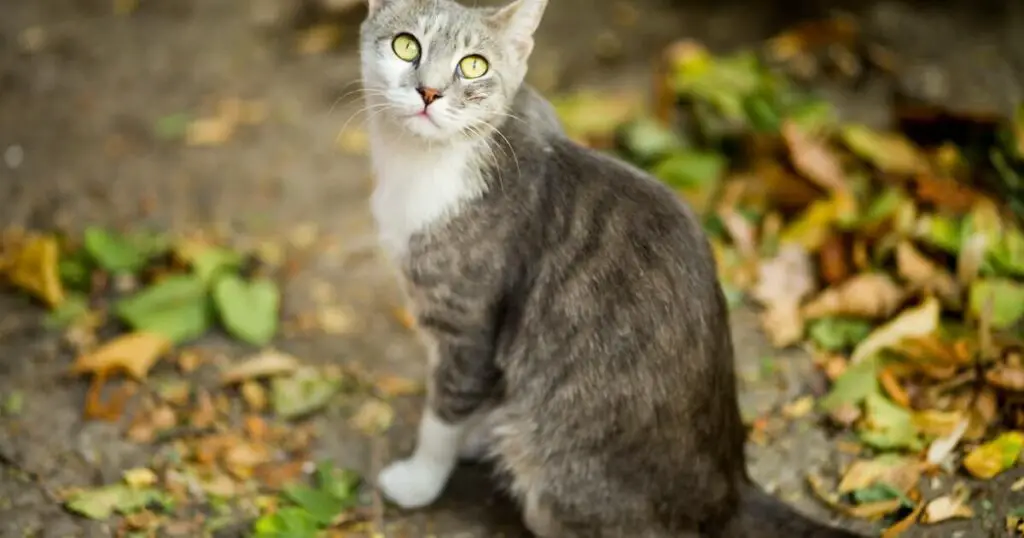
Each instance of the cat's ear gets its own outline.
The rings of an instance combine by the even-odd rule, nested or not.
[[[396,0],[367,0],[368,10],[369,14],[372,14],[379,10],[379,9],[384,6]]]
[[[507,38],[511,40],[513,44],[523,57],[528,56],[533,46],[533,36],[541,20],[547,4],[549,0],[516,0],[510,4],[500,9],[490,16],[491,23],[500,28]]]

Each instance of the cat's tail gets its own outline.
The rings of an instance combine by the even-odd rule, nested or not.
[[[829,526],[815,521],[801,514],[787,504],[767,493],[753,483],[747,483],[742,487],[738,527],[740,532],[730,533],[738,536],[784,538],[865,538],[863,535]]]

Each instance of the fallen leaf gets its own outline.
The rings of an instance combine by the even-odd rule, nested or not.
[[[788,148],[793,165],[801,174],[821,187],[829,191],[846,191],[848,188],[843,170],[837,157],[824,142],[805,133],[801,128],[791,121],[784,121],[781,128],[781,134]]]
[[[845,144],[855,153],[875,166],[883,172],[904,175],[913,175],[925,169],[926,165],[924,158],[913,145],[905,138],[899,134],[876,132],[865,126],[852,124],[841,128],[840,135]]]
[[[893,403],[885,397],[878,393],[868,394],[865,400],[865,420],[862,429],[858,432],[861,440],[867,444],[882,450],[904,448],[912,450],[920,450],[923,445],[912,416],[909,411]]]
[[[254,379],[285,375],[295,372],[302,363],[295,357],[275,350],[266,350],[242,362],[234,365],[222,372],[220,380],[222,384],[234,384]]]
[[[939,325],[940,307],[938,300],[933,297],[927,297],[920,305],[906,309],[896,317],[874,331],[855,348],[851,356],[851,361],[856,363],[882,350],[896,345],[906,339],[931,335],[937,330]]]
[[[969,302],[970,312],[976,319],[980,319],[987,303],[991,302],[991,316],[987,319],[993,329],[1004,329],[1010,327],[1024,316],[1024,283],[1007,279],[989,278],[975,281],[970,287],[969,294]]]
[[[77,374],[102,372],[107,373],[120,370],[127,373],[137,380],[141,380],[146,377],[150,369],[160,357],[170,350],[172,342],[163,335],[150,332],[140,331],[121,336],[105,344],[92,352],[78,357],[72,367],[72,372]]]
[[[752,291],[753,296],[763,305],[768,306],[782,304],[798,304],[804,297],[813,292],[816,286],[811,259],[807,251],[799,245],[791,244],[781,246],[777,255],[770,259],[762,261],[759,266],[757,284]]]
[[[1024,392],[1024,366],[1017,364],[997,364],[985,372],[985,379],[991,385],[1006,390],[1018,392]]]
[[[589,146],[603,146],[610,145],[614,133],[620,125],[636,115],[642,107],[643,102],[640,95],[631,93],[585,92],[574,92],[573,94],[552,98],[552,104],[570,138]]]
[[[166,505],[170,503],[166,495],[157,490],[148,488],[135,488],[122,484],[117,484],[89,490],[81,490],[71,495],[64,505],[73,512],[95,520],[105,520],[110,518],[114,513],[129,514],[143,509],[151,505]]]
[[[869,395],[878,393],[879,387],[877,377],[878,359],[873,356],[861,362],[849,365],[845,371],[835,382],[826,396],[819,400],[818,405],[825,411],[830,413],[834,417],[836,413],[851,408],[859,413],[859,406]]]
[[[115,303],[115,311],[118,317],[136,330],[161,334],[177,344],[197,338],[208,330],[212,323],[205,282],[197,277],[190,275],[170,275],[152,286]]]
[[[966,432],[970,422],[967,418],[963,418],[957,424],[952,431],[933,440],[927,451],[926,461],[932,465],[939,465],[946,461],[956,448]]]
[[[248,282],[235,275],[227,274],[216,280],[213,291],[214,301],[225,326],[231,334],[248,343],[259,346],[269,344],[277,331],[280,300],[280,293],[275,283],[268,279],[258,279]]]
[[[7,275],[13,284],[27,291],[46,302],[52,308],[59,306],[65,299],[65,293],[58,271],[60,255],[57,239],[51,236],[32,235],[26,238],[14,250],[14,254],[7,254],[9,261],[5,262]]]
[[[1013,466],[1017,461],[1024,446],[1024,433],[1016,431],[1010,431],[1001,434],[993,440],[979,446],[974,449],[963,458],[963,466],[976,478],[990,479]]]
[[[937,295],[944,303],[952,308],[959,308],[961,304],[961,288],[955,277],[948,271],[938,266],[922,254],[909,241],[903,241],[896,247],[896,258],[897,270],[901,278],[909,281],[911,291]]]
[[[780,303],[769,307],[761,314],[761,323],[766,335],[774,347],[783,348],[795,344],[803,337],[805,325],[798,306],[794,304]]]
[[[163,252],[168,245],[162,237],[156,235],[139,233],[128,235],[117,234],[97,227],[91,227],[86,229],[83,235],[83,247],[93,261],[100,267],[112,273],[135,273],[144,268],[151,258]]]
[[[961,518],[968,519],[974,517],[974,512],[967,503],[969,498],[970,493],[968,489],[962,486],[955,489],[954,493],[936,498],[928,502],[924,511],[922,522],[928,524],[934,524],[953,519]]]
[[[150,469],[142,467],[126,470],[123,474],[124,482],[129,486],[135,488],[144,488],[154,485],[158,479],[157,475]]]
[[[267,408],[268,398],[262,385],[254,381],[246,381],[241,384],[240,391],[243,399],[250,410],[256,412],[260,412]]]
[[[834,233],[822,244],[818,254],[819,263],[821,270],[822,276],[827,284],[831,285],[835,285],[847,279],[851,273],[851,268],[847,253],[847,245],[843,238],[840,234]]]
[[[880,484],[886,484],[892,487],[897,491],[905,494],[916,486],[920,478],[922,469],[919,461],[915,458],[908,457],[891,454],[885,454],[872,459],[861,459],[854,462],[846,471],[837,487],[837,491],[843,494],[865,489]]]
[[[808,337],[822,350],[835,352],[850,348],[866,338],[872,332],[872,325],[869,321],[857,318],[837,317],[824,317],[810,322],[808,328]]]
[[[424,384],[419,381],[401,377],[388,375],[378,378],[374,384],[375,389],[383,396],[389,398],[420,394],[424,389]]]
[[[833,316],[848,316],[868,318],[886,318],[892,315],[902,303],[905,297],[903,290],[885,273],[865,273],[853,277],[838,285],[829,288],[801,308],[801,313],[807,320]]]
[[[391,425],[394,419],[394,411],[392,407],[385,402],[374,399],[370,399],[363,403],[351,418],[350,422],[356,429],[369,436],[376,436],[386,431]]]
[[[340,388],[340,380],[325,376],[313,369],[300,370],[290,377],[278,377],[273,379],[271,383],[271,400],[274,413],[285,419],[291,419],[306,415],[325,406]]]
[[[833,229],[840,216],[840,199],[835,197],[824,200],[816,200],[780,232],[779,240],[780,244],[796,244],[801,246],[808,252],[817,252],[833,233]]]
[[[814,409],[814,398],[811,396],[803,396],[783,406],[782,411],[783,416],[791,420],[801,418],[809,414]]]
[[[190,121],[186,129],[185,136],[186,144],[190,146],[214,146],[221,145],[230,140],[235,132],[237,124],[229,119],[220,117],[209,117],[205,118],[200,118]]]

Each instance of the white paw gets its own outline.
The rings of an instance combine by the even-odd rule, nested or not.
[[[446,483],[451,470],[440,466],[413,459],[407,459],[395,462],[383,469],[378,476],[377,483],[383,494],[391,501],[403,508],[409,509],[420,508],[428,505],[438,498]]]

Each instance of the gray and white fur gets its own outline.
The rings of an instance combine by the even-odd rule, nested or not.
[[[385,468],[375,480],[387,498],[404,508],[424,507],[437,499],[460,458],[492,458],[523,510],[524,524],[540,538],[663,537],[856,537],[806,519],[758,489],[747,476],[744,452],[745,431],[738,409],[727,312],[710,248],[694,215],[671,191],[640,170],[568,140],[548,102],[522,83],[546,0],[519,0],[501,9],[468,8],[449,0],[369,0],[369,13],[361,28],[362,70],[376,183],[371,202],[382,245],[397,266],[428,352],[429,388],[414,454]],[[475,55],[485,60],[487,72],[467,74],[460,60]]]

